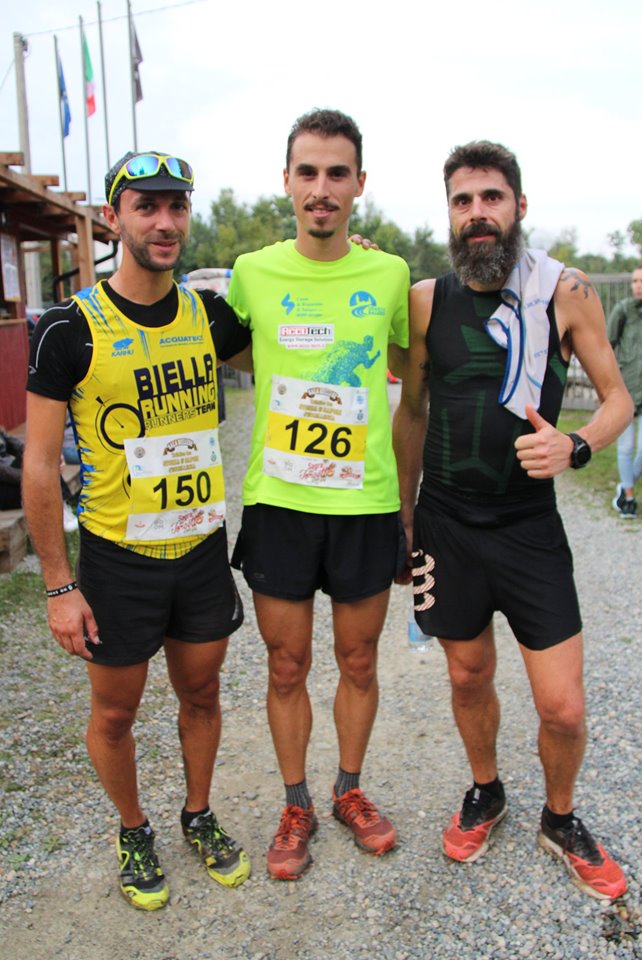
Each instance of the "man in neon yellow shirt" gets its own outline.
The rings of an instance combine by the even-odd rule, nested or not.
[[[259,628],[267,647],[269,661],[268,718],[285,788],[286,804],[267,858],[268,872],[276,879],[297,879],[312,862],[308,843],[318,824],[306,780],[305,762],[313,715],[305,682],[311,663],[314,594],[319,588],[331,596],[335,647],[339,677],[334,709],[339,746],[339,771],[333,792],[333,814],[350,828],[359,847],[377,855],[394,847],[397,831],[360,789],[359,777],[377,707],[376,653],[397,563],[399,544],[399,498],[387,395],[386,367],[399,367],[407,341],[408,268],[402,259],[349,244],[348,225],[354,200],[362,194],[366,176],[361,165],[361,134],[352,119],[336,111],[320,110],[300,117],[289,136],[284,180],[297,220],[297,237],[237,259],[227,300],[252,333],[256,396],[256,415],[249,466],[243,488],[243,524],[232,563],[241,568],[253,593]]]

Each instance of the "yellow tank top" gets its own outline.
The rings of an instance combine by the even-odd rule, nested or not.
[[[205,308],[197,293],[178,286],[178,308],[174,321],[160,328],[144,327],[132,321],[117,308],[99,283],[73,296],[88,322],[93,342],[92,359],[86,377],[76,386],[70,404],[77,431],[81,464],[82,490],[79,501],[79,520],[89,531],[146,556],[174,559],[185,554],[224,523],[225,511],[223,472],[218,436],[217,359]]]

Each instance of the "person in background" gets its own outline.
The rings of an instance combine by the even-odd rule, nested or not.
[[[623,519],[634,519],[637,515],[637,502],[635,496],[635,485],[642,475],[642,370],[642,264],[633,271],[631,283],[632,296],[617,303],[611,312],[608,321],[607,334],[614,351],[626,386],[632,396],[635,407],[635,418],[617,438],[617,455],[619,478],[613,505]]]
[[[4,428],[0,426],[0,510],[12,510],[21,509],[22,505],[21,487],[22,483],[22,468],[24,453],[24,442],[19,438],[11,435]],[[62,475],[64,461],[61,457],[59,466],[60,472],[60,485],[62,500],[62,511],[63,531],[72,532],[78,529],[77,519],[72,504],[73,498],[70,490]]]

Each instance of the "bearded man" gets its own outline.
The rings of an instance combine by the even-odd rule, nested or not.
[[[610,444],[632,418],[632,404],[609,346],[600,300],[586,276],[547,257],[544,251],[524,249],[520,227],[527,208],[517,158],[503,146],[481,140],[454,149],[444,167],[449,212],[452,273],[416,284],[411,292],[410,353],[394,427],[402,506],[415,598],[415,616],[423,632],[438,637],[447,657],[454,715],[472,771],[473,784],[443,834],[443,852],[452,859],[470,863],[486,853],[492,828],[507,814],[506,800],[497,765],[496,747],[500,710],[494,683],[496,655],[492,621],[496,609],[504,613],[519,644],[539,717],[539,750],[547,791],[538,838],[541,846],[563,859],[574,881],[589,895],[606,900],[622,895],[627,887],[622,871],[574,813],[573,793],[586,742],[581,622],[569,547],[556,505],[553,477],[566,469],[586,466],[592,453]],[[590,422],[571,435],[556,429],[571,354],[575,352],[595,387],[601,404]]]

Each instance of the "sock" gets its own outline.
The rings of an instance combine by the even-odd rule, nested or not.
[[[137,827],[129,828],[124,827],[121,820],[120,832],[121,838],[124,833],[134,830],[138,830],[144,828],[147,834],[151,831],[151,828],[147,817],[144,822]]]
[[[181,821],[183,825],[187,827],[191,825],[192,821],[197,817],[208,814],[210,811],[209,805],[202,810],[193,812],[184,807],[181,813]]]
[[[299,783],[291,785],[285,784],[286,805],[292,805],[300,807],[307,810],[312,807],[312,801],[308,790],[306,778]]]
[[[503,792],[503,786],[501,781],[498,776],[494,780],[484,784],[474,781],[474,787],[494,797],[498,798],[502,796]]]
[[[555,830],[565,827],[573,818],[573,810],[565,814],[556,814],[549,809],[547,805],[545,805],[543,811],[543,818],[551,829]]]
[[[360,776],[360,772],[350,773],[339,767],[337,778],[334,788],[335,795],[339,797],[351,790],[359,788]]]

